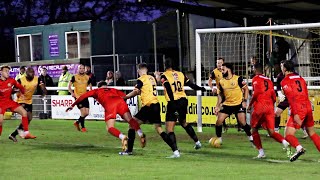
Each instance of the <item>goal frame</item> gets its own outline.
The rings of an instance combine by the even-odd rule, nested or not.
[[[197,29],[195,30],[196,50],[196,84],[201,87],[201,41],[200,34],[207,33],[229,33],[236,32],[257,31],[262,31],[283,30],[291,29],[312,28],[320,28],[320,23],[306,23],[302,24],[295,24],[285,25],[263,26],[242,27],[220,28],[215,28]],[[202,132],[202,114],[198,113],[197,130],[198,132]],[[197,90],[197,102],[198,104],[202,104],[201,96],[201,92]],[[320,87],[318,86],[308,86],[308,89],[320,89]],[[197,112],[202,112],[201,111],[201,106],[197,106]],[[248,64],[248,58],[246,58],[246,64]],[[246,53],[246,57],[248,57],[247,52],[244,53]]]

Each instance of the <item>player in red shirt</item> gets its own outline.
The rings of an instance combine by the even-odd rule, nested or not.
[[[117,129],[114,126],[117,114],[119,114],[124,120],[128,122],[133,129],[135,129],[139,136],[141,141],[142,147],[144,147],[146,142],[145,135],[140,128],[140,124],[132,118],[130,111],[126,103],[123,98],[126,94],[119,90],[112,88],[108,88],[106,81],[100,81],[98,84],[98,88],[90,91],[82,95],[69,107],[68,107],[66,111],[69,111],[73,109],[73,107],[86,98],[91,97],[95,98],[105,109],[105,120],[107,128],[109,133],[118,138],[122,140],[122,149],[124,152],[127,148],[127,143],[128,139],[127,136],[122,133]]]
[[[21,92],[23,95],[25,91],[25,88],[15,80],[9,77],[10,69],[12,69],[8,66],[1,66],[0,69],[1,74],[0,81],[0,132],[0,136],[2,132],[2,126],[4,119],[4,114],[8,108],[12,111],[10,112],[15,112],[21,115],[22,117],[22,123],[24,132],[22,134],[21,132],[21,137],[25,139],[32,139],[36,138],[36,137],[30,134],[28,130],[28,119],[26,110],[19,104],[11,99],[11,95],[14,87],[18,88]]]
[[[253,106],[253,110],[251,118],[251,122],[253,141],[255,145],[259,152],[258,156],[255,158],[264,158],[265,156],[260,137],[258,130],[260,126],[266,128],[270,136],[278,142],[283,144],[284,148],[288,149],[289,143],[280,134],[274,131],[275,122],[274,120],[275,116],[274,111],[274,104],[276,100],[276,95],[274,90],[272,81],[268,78],[262,74],[263,68],[261,64],[255,64],[254,66],[255,76],[252,80],[253,89],[254,93],[249,105],[249,109]]]
[[[314,129],[314,121],[312,113],[312,109],[308,94],[307,86],[305,80],[301,76],[294,74],[294,63],[288,60],[283,63],[282,70],[286,77],[282,80],[281,85],[283,91],[288,100],[291,111],[291,113],[286,125],[285,135],[285,139],[290,143],[290,145],[296,148],[296,152],[290,157],[290,161],[294,161],[298,159],[301,155],[305,153],[305,149],[301,146],[298,140],[294,135],[296,131],[302,127],[306,127],[307,132],[309,136],[312,140],[319,151],[320,151],[320,137],[316,133]]]

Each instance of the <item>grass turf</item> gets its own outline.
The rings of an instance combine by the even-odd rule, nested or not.
[[[121,156],[117,154],[121,149],[121,141],[106,133],[104,121],[86,121],[87,133],[77,132],[73,126],[73,121],[55,120],[33,120],[30,127],[31,132],[38,137],[34,140],[18,139],[19,143],[14,143],[9,140],[7,135],[19,124],[18,120],[7,120],[4,124],[4,130],[0,139],[0,159],[1,163],[0,174],[0,179],[107,179],[215,179],[315,179],[320,179],[318,167],[319,154],[310,139],[303,140],[299,139],[301,143],[307,150],[306,154],[302,156],[295,162],[290,163],[280,144],[265,136],[266,132],[261,130],[262,141],[267,157],[266,159],[252,159],[259,153],[252,148],[244,132],[237,132],[235,128],[230,128],[228,132],[223,134],[223,144],[221,148],[216,149],[209,146],[208,141],[215,133],[214,127],[205,127],[202,133],[197,133],[202,143],[203,148],[199,150],[193,149],[194,143],[180,126],[176,126],[176,133],[178,146],[181,151],[181,158],[175,159],[167,159],[172,153],[170,149],[155,132],[152,125],[143,125],[142,127],[147,136],[147,147],[141,150],[138,137],[136,139],[134,156]],[[122,132],[126,133],[128,125],[124,122],[115,124]],[[301,131],[298,131],[297,137],[302,137]]]

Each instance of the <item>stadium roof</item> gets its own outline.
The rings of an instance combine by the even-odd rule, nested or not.
[[[208,16],[240,23],[242,23],[245,16],[250,21],[254,20],[255,21],[265,20],[269,18],[278,19],[297,19],[303,22],[318,22],[320,18],[320,0],[248,0],[181,0],[138,0],[145,3],[161,5],[168,7],[179,9],[184,12],[206,16]]]

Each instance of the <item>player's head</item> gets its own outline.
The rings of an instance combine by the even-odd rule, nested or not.
[[[107,83],[104,81],[99,81],[97,85],[98,88],[105,87],[107,87]]]
[[[138,66],[138,74],[141,76],[145,74],[147,74],[148,70],[147,65],[146,63],[140,63]]]
[[[254,64],[254,70],[255,74],[263,74],[263,68],[262,64],[258,63]]]
[[[44,76],[48,75],[47,74],[47,69],[44,67],[42,67],[41,70],[41,74]]]
[[[165,69],[173,69],[173,62],[171,58],[166,58],[165,61]]]
[[[282,66],[282,69],[281,69],[284,75],[286,73],[290,73],[294,72],[294,63],[293,62],[289,60],[285,60]]]
[[[78,67],[78,73],[82,75],[85,73],[85,66],[82,64],[81,63]]]
[[[224,58],[221,57],[217,59],[216,64],[218,69],[221,69],[222,65],[224,62]]]
[[[223,77],[228,77],[230,73],[232,76],[233,72],[233,64],[231,63],[223,63],[222,68],[221,66]]]
[[[32,80],[34,77],[34,73],[35,75],[34,69],[30,67],[28,67],[26,71],[26,77],[28,80]]]
[[[255,65],[257,62],[258,64],[256,56],[252,56],[250,59],[251,65]]]
[[[26,67],[24,66],[20,66],[19,70],[21,74],[24,74],[26,70]]]
[[[86,73],[90,73],[91,71],[91,66],[87,65],[85,67],[85,71]]]
[[[6,65],[2,66],[0,66],[1,76],[2,77],[6,78],[5,79],[9,78],[11,67]]]

